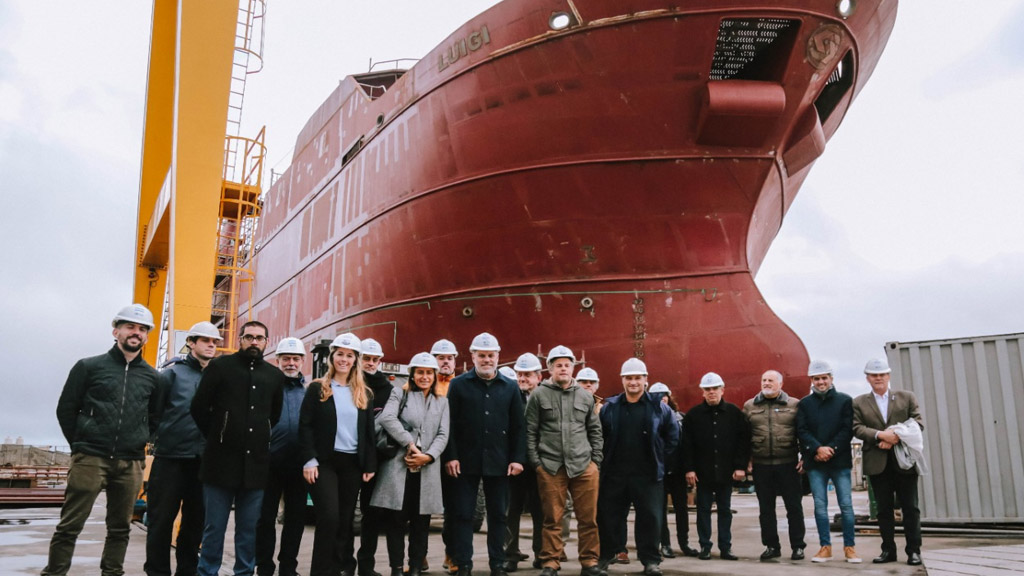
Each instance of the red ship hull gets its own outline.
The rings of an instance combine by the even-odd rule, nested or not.
[[[766,305],[752,280],[805,176],[879,58],[895,19],[896,2],[862,0],[845,20],[831,2],[791,0],[763,8],[750,2],[691,1],[683,8],[667,0],[590,0],[579,7],[565,0],[506,0],[467,23],[400,78],[377,73],[346,78],[300,133],[292,165],[269,191],[259,237],[253,298],[257,318],[269,323],[273,337],[298,336],[309,344],[348,330],[383,343],[387,360],[403,362],[441,337],[450,338],[465,352],[473,336],[487,330],[501,340],[503,361],[564,343],[603,376],[605,394],[618,392],[618,366],[631,355],[646,360],[652,380],[670,384],[686,407],[700,400],[696,383],[705,371],[719,371],[727,383],[727,398],[737,403],[757,393],[763,370],[780,369],[791,392],[804,395],[808,357],[801,341]],[[569,25],[558,31],[551,24],[560,13]]]

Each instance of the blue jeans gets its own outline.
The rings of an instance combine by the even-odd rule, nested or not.
[[[234,539],[236,560],[234,566],[234,576],[248,576],[254,574],[256,525],[260,515],[263,493],[262,489],[230,489],[204,483],[205,522],[198,568],[198,576],[218,576],[223,558],[224,539],[232,504],[235,506],[235,534]]]
[[[835,469],[825,468],[812,468],[807,470],[814,503],[814,514],[819,537],[820,546],[831,546],[830,527],[828,511],[828,480],[832,481],[840,509],[844,546],[854,546],[854,527],[855,521],[852,503],[852,484],[850,468]]]

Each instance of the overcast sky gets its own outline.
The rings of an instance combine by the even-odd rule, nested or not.
[[[984,10],[967,10],[961,2],[904,0],[888,48],[873,76],[807,179],[757,279],[767,302],[801,336],[813,358],[825,358],[837,366],[839,388],[854,394],[866,390],[860,371],[868,357],[882,355],[884,342],[1024,332],[1024,143],[1024,117],[1019,110],[1024,98],[1024,2],[986,0]],[[0,366],[0,438],[23,436],[27,442],[64,444],[53,411],[68,371],[78,358],[103,352],[111,343],[109,318],[130,300],[151,5],[143,0],[73,1],[6,0],[0,3],[0,203]],[[249,78],[245,103],[243,135],[251,135],[266,123],[270,162],[280,171],[287,167],[298,130],[344,75],[365,71],[369,61],[422,56],[465,20],[495,2],[457,0],[403,0],[383,2],[269,0],[264,72]]]

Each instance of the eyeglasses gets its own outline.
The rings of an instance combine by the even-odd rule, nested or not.
[[[264,342],[267,340],[266,336],[260,335],[256,335],[246,334],[241,337],[241,340],[245,342]]]

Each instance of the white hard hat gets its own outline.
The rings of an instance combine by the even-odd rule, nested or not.
[[[651,386],[648,391],[650,393],[670,393],[668,386],[661,382],[657,382]]]
[[[496,338],[490,334],[485,332],[476,336],[472,341],[470,348],[470,352],[479,351],[500,351],[500,346]]]
[[[810,363],[808,370],[808,376],[811,377],[819,375],[833,375],[833,368],[827,361],[821,360],[815,360]]]
[[[187,337],[205,337],[220,340],[222,339],[220,332],[215,325],[208,321],[203,321],[195,324],[190,328],[187,334]]]
[[[336,349],[342,348],[351,350],[357,353],[361,353],[361,340],[352,333],[345,333],[336,337],[331,343],[330,348],[332,352]]]
[[[454,343],[446,339],[441,339],[434,343],[429,353],[433,355],[449,354],[454,356],[458,356],[458,353]]]
[[[620,376],[635,375],[642,375],[646,376],[648,374],[646,366],[644,362],[636,358],[630,358],[623,363],[620,373]]]
[[[701,379],[699,387],[703,389],[721,387],[725,384],[721,376],[713,372],[708,372]]]
[[[280,341],[277,347],[276,352],[277,355],[289,354],[292,355],[300,355],[304,356],[306,353],[303,343],[300,339],[293,337],[286,337]]]
[[[381,345],[375,340],[371,338],[361,340],[361,354],[374,356],[383,357],[383,351]]]
[[[886,360],[884,359],[871,359],[866,364],[864,370],[865,374],[886,374],[891,373],[891,369]]]
[[[514,381],[517,379],[517,375],[515,371],[511,367],[507,366],[501,366],[499,369],[499,373],[510,379]]]
[[[538,357],[531,353],[523,353],[516,361],[514,365],[514,371],[519,372],[530,372],[543,370]]]
[[[598,382],[599,380],[597,372],[591,368],[587,367],[580,370],[576,376],[576,380],[579,381],[581,380]]]
[[[559,344],[550,350],[546,358],[548,364],[550,365],[556,358],[568,358],[574,365],[576,360],[576,359],[572,351],[568,348]]]
[[[436,371],[440,368],[436,359],[431,353],[423,352],[417,354],[410,360],[409,365],[410,368],[414,368],[418,367],[423,368],[429,368]]]
[[[128,322],[146,326],[151,330],[154,326],[153,314],[143,305],[135,303],[121,309],[114,317],[111,323],[116,329],[118,322]]]

